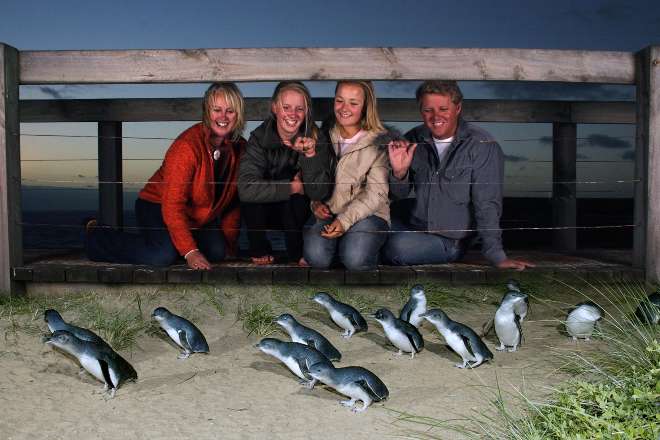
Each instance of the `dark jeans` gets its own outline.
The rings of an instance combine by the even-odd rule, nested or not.
[[[158,266],[167,266],[172,264],[178,259],[179,255],[173,244],[168,230],[163,220],[160,204],[150,202],[137,198],[135,205],[135,210],[139,233],[130,233],[107,228],[92,229],[87,235],[86,240],[87,254],[90,260],[118,263],[143,264]],[[210,262],[222,261],[225,257],[225,241],[217,219],[201,228],[191,231],[199,249]]]
[[[378,263],[379,252],[387,237],[388,225],[386,221],[379,217],[372,215],[354,224],[344,235],[335,239],[327,239],[319,235],[324,226],[332,222],[332,220],[319,220],[305,233],[304,252],[305,259],[312,267],[326,269],[332,264],[336,254],[343,265],[349,270],[360,271],[375,269]]]
[[[309,197],[294,193],[288,200],[280,202],[262,203],[241,203],[241,215],[245,222],[247,229],[247,235],[249,243],[249,256],[254,257],[261,257],[267,255],[272,255],[271,245],[266,236],[266,230],[284,230],[288,258],[292,262],[296,262],[302,257],[303,239],[302,229],[311,214]]]
[[[384,264],[400,265],[443,264],[461,259],[465,251],[465,243],[458,240],[447,238],[442,236],[421,231],[412,231],[404,224],[393,218],[392,223],[392,231],[382,249],[382,255]]]

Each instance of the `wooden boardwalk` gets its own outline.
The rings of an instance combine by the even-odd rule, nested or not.
[[[570,276],[589,281],[618,281],[626,279],[644,279],[643,270],[633,268],[631,264],[632,253],[628,250],[608,250],[593,249],[581,251],[578,255],[531,251],[518,251],[508,252],[511,257],[532,260],[538,267],[522,272],[499,270],[487,265],[477,252],[469,252],[464,262],[450,264],[407,267],[381,266],[376,270],[363,272],[348,271],[341,268],[322,270],[282,264],[267,266],[255,266],[241,259],[214,265],[211,271],[193,271],[183,264],[166,267],[141,266],[124,264],[95,263],[83,258],[79,252],[65,251],[35,252],[25,258],[31,262],[12,270],[13,280],[31,283],[151,284],[226,284],[230,283],[255,284],[369,285],[385,285],[433,282],[456,285],[500,283],[513,276],[519,279],[538,279],[544,277],[562,277]]]

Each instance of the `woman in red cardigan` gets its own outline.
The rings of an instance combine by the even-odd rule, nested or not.
[[[135,207],[139,234],[133,234],[88,224],[86,246],[89,258],[94,261],[165,266],[174,263],[178,256],[183,256],[191,269],[211,269],[210,263],[223,260],[226,255],[234,255],[240,224],[240,216],[236,185],[239,160],[245,148],[245,141],[241,136],[245,124],[243,96],[233,83],[213,83],[205,93],[203,104],[203,121],[194,125],[179,135],[168,150],[163,163],[140,192]]]

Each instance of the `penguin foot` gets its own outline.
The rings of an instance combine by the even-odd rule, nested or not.
[[[356,404],[356,399],[349,399],[351,400],[340,401],[339,403],[343,406],[351,408],[354,408]]]
[[[308,389],[312,390],[314,387],[317,381],[316,379],[315,379],[307,381],[308,380],[300,380],[299,383],[303,386],[304,386]]]
[[[403,351],[401,350],[397,350],[399,351],[393,354],[396,356],[401,356],[403,355]]]
[[[360,408],[356,405],[351,408],[351,411],[355,413],[365,412],[369,405],[368,406],[366,402],[363,402],[363,404]]]
[[[455,367],[462,369],[466,368],[467,364],[467,361],[463,363],[459,363],[455,364]]]
[[[499,351],[504,351],[505,349],[505,348],[504,344],[500,344],[500,346],[496,347],[496,350]]]
[[[517,350],[517,346],[514,346],[506,351],[510,352],[516,352]]]
[[[189,358],[191,354],[190,352],[181,352],[177,357],[177,359],[183,360]]]

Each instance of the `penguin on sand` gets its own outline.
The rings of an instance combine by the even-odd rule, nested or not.
[[[656,292],[651,294],[645,299],[642,300],[635,311],[635,316],[641,323],[652,324],[656,325],[660,323],[660,293]]]
[[[464,368],[468,366],[471,368],[475,368],[484,362],[493,358],[493,354],[475,332],[470,328],[464,324],[453,321],[440,309],[432,309],[421,315],[427,320],[434,325],[442,335],[449,346],[458,354],[462,357],[463,363],[454,365],[459,368]]]
[[[335,300],[330,294],[323,292],[319,292],[311,298],[322,306],[328,311],[333,322],[344,330],[341,336],[347,339],[357,332],[365,332],[369,329],[367,323],[364,318],[356,309],[349,305]]]
[[[186,359],[193,353],[209,353],[209,348],[206,339],[200,330],[192,323],[183,317],[173,314],[163,307],[158,307],[152,313],[152,318],[156,320],[160,326],[176,344],[184,350],[178,357],[180,359]]]
[[[414,359],[414,355],[422,350],[424,346],[423,338],[415,326],[394,316],[391,311],[385,308],[381,308],[371,316],[378,321],[382,326],[386,336],[390,342],[399,350],[398,355],[400,355],[404,352],[411,353],[411,359]]]
[[[315,348],[327,357],[331,361],[341,361],[341,353],[322,335],[318,332],[301,324],[290,314],[283,314],[275,318],[274,322],[282,327],[289,335],[293,342],[301,343]]]
[[[510,290],[503,298],[495,314],[494,325],[496,334],[500,342],[500,346],[495,349],[502,351],[509,347],[508,351],[515,352],[520,344],[522,343],[523,335],[522,327],[521,323],[527,314],[528,308],[528,295],[519,291]]]
[[[108,345],[102,338],[92,331],[84,328],[67,323],[62,317],[60,313],[53,309],[47,309],[44,313],[44,320],[48,327],[51,334],[58,330],[65,330],[82,340],[102,344]]]
[[[335,368],[330,365],[322,364],[316,364],[311,367],[309,374],[315,379],[335,389],[340,393],[350,397],[351,399],[347,401],[340,401],[341,405],[348,407],[354,412],[363,412],[370,406],[373,401],[377,402],[385,400],[389,397],[389,391],[383,382],[373,372],[361,367],[353,367]],[[362,401],[363,405],[359,408],[356,401]]]
[[[331,361],[320,352],[314,348],[297,342],[286,342],[273,338],[264,338],[254,346],[266,354],[270,355],[278,359],[286,365],[288,369],[301,379],[301,383],[311,390],[318,381],[310,375],[309,370],[312,365],[317,364],[327,365],[333,367]]]
[[[83,368],[98,380],[105,384],[104,391],[110,391],[110,398],[114,398],[117,388],[123,383],[130,380],[137,380],[137,374],[134,368],[121,356],[106,345],[80,339],[73,334],[65,330],[57,330],[49,337],[47,337],[45,343],[53,346],[75,357]]]
[[[421,285],[414,285],[410,291],[410,297],[409,299],[400,312],[399,319],[407,322],[418,328],[423,323],[424,319],[419,316],[423,313],[426,312],[427,302],[424,289]]]
[[[589,341],[595,329],[596,323],[602,319],[603,315],[603,311],[601,307],[591,301],[587,301],[578,304],[572,309],[568,313],[565,323],[566,329],[568,333],[575,342],[579,338],[585,339],[585,341]]]

